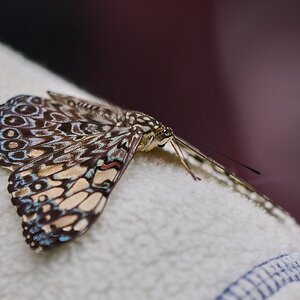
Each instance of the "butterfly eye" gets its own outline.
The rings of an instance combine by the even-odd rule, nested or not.
[[[168,127],[164,129],[163,133],[165,138],[167,138],[173,136],[173,130],[169,127]]]
[[[156,132],[156,137],[158,141],[162,141],[166,140],[167,143],[167,139],[168,139],[173,136],[173,130],[169,127],[165,127],[167,128],[159,128]]]

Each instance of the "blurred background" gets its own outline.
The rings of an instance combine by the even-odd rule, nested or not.
[[[126,108],[142,111],[151,115],[172,128],[180,135],[248,181],[260,191],[266,194],[300,221],[300,156],[300,1],[229,0],[225,1],[173,1],[109,0],[63,1],[52,0],[36,1],[13,0],[0,3],[0,41],[13,47],[32,59],[82,87],[88,91]],[[206,144],[231,157],[260,170],[263,174],[258,176],[209,151],[201,145]]]

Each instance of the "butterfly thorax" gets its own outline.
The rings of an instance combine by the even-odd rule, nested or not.
[[[130,127],[140,129],[144,134],[137,151],[142,151],[147,152],[157,147],[162,147],[173,138],[173,132],[171,128],[165,126],[154,118],[146,114],[140,112],[132,111],[126,111],[121,119],[122,123]]]

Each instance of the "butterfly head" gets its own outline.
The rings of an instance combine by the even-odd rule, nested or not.
[[[155,139],[158,147],[163,147],[173,138],[174,134],[172,128],[168,127],[166,127],[163,125],[160,126],[160,127],[155,130]]]
[[[160,123],[152,127],[150,130],[144,131],[144,135],[142,140],[139,146],[139,150],[142,151],[149,151],[157,147],[164,147],[173,137],[174,136],[173,131],[170,127],[166,127]]]

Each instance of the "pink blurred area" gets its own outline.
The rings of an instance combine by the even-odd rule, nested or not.
[[[299,182],[300,176],[300,50],[300,3],[296,1],[221,1],[216,6],[216,48],[218,52],[219,69],[231,103],[235,110],[235,118],[239,124],[237,133],[241,144],[241,151],[246,154],[246,161],[250,161],[263,170],[263,175],[251,182],[259,189],[268,195],[300,220],[300,204],[299,200],[300,188]]]
[[[119,1],[112,3],[108,1],[89,1],[85,9],[85,24],[88,28],[89,38],[86,45],[85,62],[86,72],[82,72],[82,81],[92,90],[112,101],[125,107],[146,112],[153,115],[163,122],[173,127],[178,132],[196,143],[200,141],[215,146],[219,149],[229,145],[229,150],[234,152],[234,119],[231,115],[231,109],[227,104],[226,96],[223,90],[215,61],[215,52],[212,31],[213,6],[210,1],[203,2],[190,1],[175,4],[171,1]],[[227,134],[220,134],[223,130]]]
[[[84,70],[81,80],[93,91],[125,107],[144,111],[155,116],[160,120],[173,127],[182,136],[201,148],[201,143],[207,144],[243,162],[259,169],[263,175],[256,176],[215,155],[216,158],[256,186],[258,190],[266,194],[300,220],[300,186],[298,182],[300,175],[300,140],[298,131],[300,127],[300,6],[298,1],[194,1],[176,2],[168,1],[100,1],[87,1],[82,10],[82,17],[88,33],[85,50]]]

